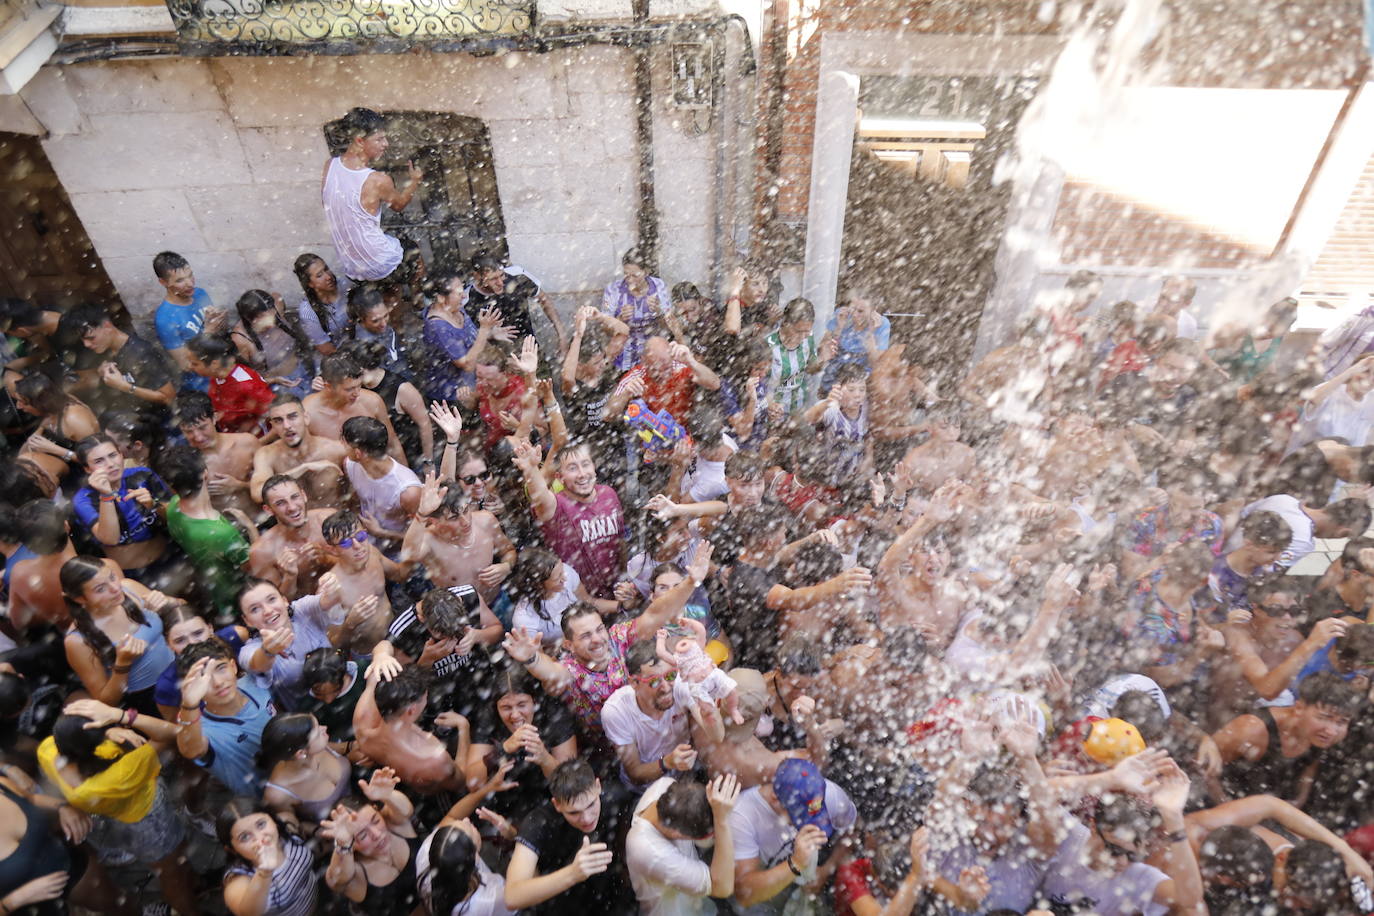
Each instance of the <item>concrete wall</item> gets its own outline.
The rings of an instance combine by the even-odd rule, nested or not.
[[[147,314],[161,298],[150,260],[160,249],[175,249],[191,260],[199,282],[219,303],[230,304],[246,288],[263,287],[295,296],[299,289],[289,265],[303,250],[333,255],[318,196],[326,153],[321,126],[357,104],[379,109],[444,111],[481,118],[488,124],[512,259],[538,276],[566,309],[599,289],[616,273],[620,253],[634,242],[637,177],[630,52],[620,48],[592,47],[540,55],[514,54],[481,58],[452,54],[377,55],[349,57],[182,59],[113,62],[44,68],[23,93],[28,106],[49,132],[43,146],[127,306],[136,317]],[[706,134],[695,136],[678,113],[661,106],[656,113],[655,145],[665,278],[704,281],[710,268],[714,145],[722,118]],[[666,83],[666,48],[655,58],[660,87]]]

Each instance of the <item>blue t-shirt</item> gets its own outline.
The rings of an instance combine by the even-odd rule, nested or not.
[[[179,706],[181,701],[180,679],[174,659],[159,676],[154,688],[154,700],[158,705],[172,707]],[[225,642],[237,656],[243,644],[234,625],[229,625],[215,631],[215,635]]]
[[[222,717],[211,714],[202,704],[201,730],[210,745],[205,753],[195,760],[195,764],[209,769],[216,778],[236,795],[260,796],[264,779],[257,769],[256,760],[260,747],[262,733],[266,725],[276,714],[276,708],[267,689],[259,686],[247,677],[239,678],[238,687],[248,699],[235,715]]]
[[[159,342],[165,350],[170,351],[184,347],[187,341],[201,333],[204,327],[206,308],[212,305],[211,297],[202,289],[198,287],[194,290],[191,305],[180,305],[163,300],[156,309],[154,325]],[[180,388],[208,392],[208,379],[191,372],[183,372]]]
[[[22,560],[39,556],[27,547],[21,544],[16,551],[7,558],[3,572],[3,589],[0,589],[0,597],[7,601],[13,568]]]
[[[317,595],[307,595],[291,603],[294,638],[290,647],[273,658],[272,668],[265,672],[249,672],[248,662],[262,645],[261,635],[254,635],[239,649],[238,654],[241,669],[258,684],[268,688],[284,711],[297,711],[305,709],[311,698],[304,683],[303,667],[305,656],[314,649],[332,647],[327,634],[330,620]]]
[[[436,358],[430,366],[423,381],[425,396],[432,400],[452,400],[458,388],[463,387],[476,388],[475,372],[462,372],[451,362],[466,356],[477,339],[479,331],[476,323],[469,318],[461,329],[440,318],[429,318],[424,322],[423,339],[445,358]]]
[[[146,488],[156,501],[170,500],[171,494],[165,483],[152,471],[144,466],[124,469],[117,495],[116,507],[119,515],[120,529],[119,545],[144,542],[159,534],[161,521],[155,506],[145,509],[136,500],[126,497],[131,489]],[[73,509],[78,522],[92,531],[99,515],[100,495],[88,486],[84,486],[73,497]]]

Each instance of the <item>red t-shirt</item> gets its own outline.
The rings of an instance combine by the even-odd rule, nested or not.
[[[872,876],[872,867],[871,860],[865,857],[849,861],[837,868],[833,880],[833,894],[835,913],[839,916],[852,916],[853,912],[852,907],[853,903],[866,896],[874,896],[870,884]]]
[[[584,503],[573,498],[565,492],[556,493],[556,512],[541,528],[544,540],[550,550],[576,571],[589,595],[595,598],[608,599],[612,597],[615,584],[621,573],[621,546],[624,539],[624,516],[620,500],[614,488],[598,483],[590,500]]]
[[[525,392],[526,384],[523,376],[516,374],[510,376],[506,384],[500,391],[496,391],[484,384],[479,382],[477,390],[479,401],[479,413],[486,428],[486,435],[484,439],[484,449],[489,451],[499,442],[502,437],[514,431],[505,429],[491,403],[494,400],[504,403],[516,402]]]
[[[1104,388],[1122,374],[1141,372],[1148,364],[1148,358],[1135,339],[1128,339],[1115,347],[1108,356],[1099,379],[1099,388]]]
[[[666,410],[678,423],[683,423],[690,410],[696,386],[695,377],[691,367],[684,363],[674,363],[666,375],[656,378],[649,374],[641,363],[630,369],[618,384],[616,391],[620,392],[632,378],[641,378],[644,383],[644,391],[639,397],[655,412]]]
[[[209,394],[212,405],[218,417],[216,428],[222,432],[259,432],[261,419],[274,397],[272,389],[256,371],[239,363],[225,379],[210,379]]]

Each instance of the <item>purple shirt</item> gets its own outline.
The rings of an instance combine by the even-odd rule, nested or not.
[[[595,488],[592,498],[586,502],[577,501],[564,492],[555,493],[557,505],[554,515],[542,526],[542,533],[548,548],[576,571],[588,593],[595,598],[610,598],[621,569],[621,546],[624,535],[624,515],[618,495],[610,486],[599,484]]]

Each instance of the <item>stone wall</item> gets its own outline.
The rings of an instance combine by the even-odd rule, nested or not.
[[[144,317],[160,299],[150,260],[160,249],[176,249],[191,261],[199,281],[219,303],[230,304],[246,288],[263,287],[295,297],[299,289],[289,265],[304,250],[332,256],[318,193],[326,150],[321,125],[359,104],[378,109],[443,111],[481,118],[488,124],[512,260],[540,278],[565,310],[595,294],[617,271],[619,255],[635,241],[637,179],[631,51],[597,46],[542,54],[471,55],[426,53],[345,57],[182,59],[111,62],[44,68],[24,92],[25,102],[49,132],[43,146],[120,294],[132,314]],[[712,250],[714,144],[723,118],[700,137],[679,124],[682,115],[659,104],[656,111],[655,143],[664,278],[706,281]],[[656,52],[656,89],[666,89],[667,49]]]

